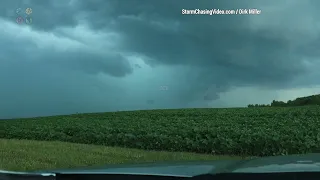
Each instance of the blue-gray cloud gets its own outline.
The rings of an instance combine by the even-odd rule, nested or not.
[[[207,102],[219,99],[219,93],[231,91],[234,87],[252,86],[276,90],[281,89],[319,85],[319,46],[319,16],[315,8],[315,1],[292,1],[287,3],[275,1],[241,1],[233,2],[205,0],[201,1],[183,0],[174,1],[136,0],[125,0],[121,1],[109,0],[82,1],[78,0],[61,0],[42,2],[21,0],[17,1],[4,0],[0,2],[0,19],[3,25],[0,37],[0,80],[1,84],[0,95],[0,106],[1,112],[0,117],[29,116],[68,113],[79,111],[101,111],[131,109],[189,107],[203,107]],[[261,9],[261,15],[181,15],[181,9],[217,9],[256,8]],[[15,8],[32,7],[34,23],[30,26],[24,25],[18,26],[13,22],[16,17]],[[159,92],[159,86],[169,86],[169,90]]]

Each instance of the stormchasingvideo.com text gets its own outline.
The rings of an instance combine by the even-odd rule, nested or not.
[[[219,9],[182,9],[181,13],[183,14],[181,15],[256,15],[261,14],[261,10],[257,9],[229,9],[225,10]]]

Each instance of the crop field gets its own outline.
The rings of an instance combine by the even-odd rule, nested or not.
[[[5,120],[0,120],[0,138],[7,139],[20,139],[50,141],[61,141],[79,143],[142,149],[147,150],[159,150],[204,153],[218,155],[256,156],[279,155],[313,152],[320,152],[320,106],[311,106],[309,107],[291,107],[277,108],[273,107],[257,108],[200,109],[155,110],[145,111],[112,112],[106,113],[80,114],[23,119]]]

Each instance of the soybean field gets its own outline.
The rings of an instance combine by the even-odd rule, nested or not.
[[[255,156],[283,155],[290,154],[316,152],[320,152],[320,106],[309,106],[305,107],[273,107],[249,108],[193,109],[154,110],[80,114],[19,119],[0,120],[0,138],[7,139],[19,139],[49,141],[60,141],[78,143],[131,148],[137,148],[145,150],[152,150],[190,152],[220,155]]]

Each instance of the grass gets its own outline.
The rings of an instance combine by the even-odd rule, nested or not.
[[[0,139],[0,169],[5,170],[22,171],[33,170],[65,168],[71,168],[87,166],[94,166],[110,164],[135,163],[150,162],[173,161],[209,160],[230,159],[243,159],[242,157],[232,156],[217,156],[201,154],[176,152],[152,151],[147,151],[135,149],[102,146],[70,143],[54,141],[50,142],[46,141],[17,140],[12,139]]]

